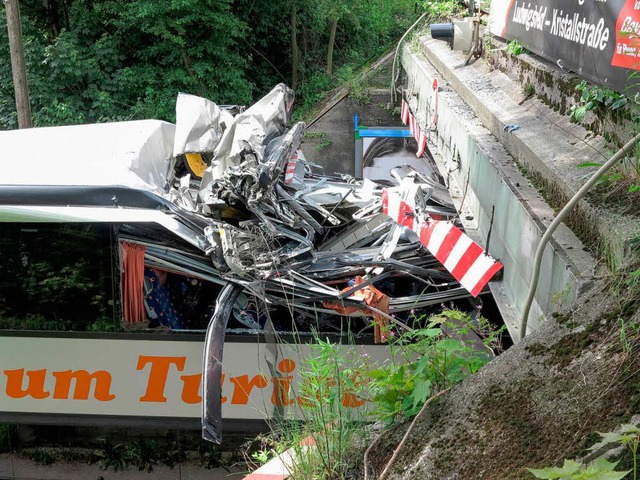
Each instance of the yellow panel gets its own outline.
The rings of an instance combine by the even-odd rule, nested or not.
[[[197,153],[185,153],[186,160],[186,164],[191,174],[198,178],[202,178],[203,173],[207,167],[207,165],[204,161],[201,155]]]

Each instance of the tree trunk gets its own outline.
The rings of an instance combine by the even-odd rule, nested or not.
[[[332,75],[333,71],[333,53],[338,20],[336,16],[332,21],[327,53],[326,72],[327,74]]]
[[[57,0],[44,0],[43,3],[47,11],[49,34],[50,41],[54,41],[60,33],[61,27],[59,10]]]
[[[297,16],[296,7],[294,3],[291,10],[291,16],[290,20],[291,26],[291,37],[292,59],[292,65],[291,88],[295,91],[297,87],[298,83],[299,69],[299,53],[297,41]]]
[[[19,128],[29,128],[32,126],[30,104],[26,76],[26,72],[20,20],[20,16],[18,0],[6,0],[5,3],[10,52],[18,122]]]

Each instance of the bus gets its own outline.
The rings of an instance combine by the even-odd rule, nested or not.
[[[435,178],[401,167],[391,180],[370,181],[325,172],[304,159],[299,147],[303,124],[286,127],[291,93],[281,85],[254,106],[235,115],[204,100],[183,96],[191,116],[178,109],[178,124],[152,120],[40,128],[0,132],[0,149],[5,153],[0,180],[0,348],[3,368],[0,374],[0,421],[37,424],[153,426],[203,429],[204,438],[220,443],[222,428],[244,429],[296,409],[295,374],[314,337],[330,338],[348,348],[355,342],[368,357],[382,361],[389,356],[383,341],[385,327],[407,328],[448,302],[466,302],[467,309],[478,310],[482,300],[473,297],[409,232],[380,211],[382,190],[407,181],[422,212],[431,209],[442,218],[455,218],[455,209],[441,194],[431,195]],[[185,129],[180,120],[206,118],[205,126],[193,120]],[[344,398],[356,408],[359,402]]]

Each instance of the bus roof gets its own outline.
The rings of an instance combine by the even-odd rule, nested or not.
[[[175,125],[160,120],[140,120],[121,122],[24,129],[0,132],[0,150],[4,158],[0,185],[77,186],[122,186],[161,194],[165,191],[172,162]]]

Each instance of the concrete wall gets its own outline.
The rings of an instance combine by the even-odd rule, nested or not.
[[[440,88],[437,103],[438,116],[435,129],[430,136],[430,147],[438,160],[441,171],[449,183],[452,196],[459,207],[468,234],[486,248],[489,240],[488,253],[504,264],[503,279],[489,283],[512,337],[519,338],[520,317],[529,286],[534,254],[545,227],[553,217],[553,212],[519,171],[509,154],[482,124],[473,111],[423,56],[406,45],[402,58],[406,79],[409,102],[419,119],[425,119],[432,100],[432,83],[434,78],[439,78]],[[546,315],[577,298],[581,287],[587,280],[594,261],[581,249],[581,242],[563,225],[545,251],[540,280],[533,306],[529,315],[529,331],[535,330]]]

